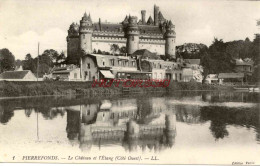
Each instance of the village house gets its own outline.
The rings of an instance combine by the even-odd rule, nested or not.
[[[140,78],[145,79],[149,78],[150,75],[151,77],[151,72],[142,72],[138,70],[137,63],[136,59],[130,57],[122,56],[101,55],[99,54],[88,54],[82,57],[82,62],[81,66],[82,77],[84,81],[92,81],[96,79],[115,79],[113,78],[122,79],[136,79]]]
[[[248,77],[252,76],[253,70],[253,60],[248,58],[247,58],[243,60],[241,59],[236,59],[235,72],[240,73],[244,73],[244,80],[242,81],[246,82],[248,81]]]
[[[23,70],[21,71],[6,71],[1,74],[0,75],[0,81],[37,81],[37,79],[33,73],[29,70]]]
[[[236,59],[236,63],[235,70],[236,72],[240,72],[245,74],[248,75],[252,75],[253,69],[253,61],[250,59],[246,59],[244,60],[240,59]]]
[[[218,84],[218,75],[216,74],[210,74],[206,77],[205,81],[206,83],[211,84]]]
[[[76,67],[78,66],[72,65],[63,65],[60,67],[54,67],[54,68],[51,73],[51,78],[64,81],[81,81],[80,68]]]
[[[183,81],[186,82],[191,82],[189,81],[193,80],[197,82],[202,82],[203,77],[202,74],[203,70],[201,65],[200,64],[200,59],[184,59],[183,70]]]

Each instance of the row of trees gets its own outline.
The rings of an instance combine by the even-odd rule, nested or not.
[[[16,61],[14,55],[6,48],[3,49],[0,49],[0,73],[4,72],[5,71],[10,71],[15,70],[16,67],[22,66],[24,70],[30,70],[34,73],[37,73],[37,68],[38,58],[39,58],[39,66],[38,71],[39,77],[41,77],[46,73],[48,73],[53,66],[59,64],[66,63],[66,58],[64,52],[59,53],[56,51],[52,49],[45,50],[42,54],[38,57],[34,58],[28,53],[23,61],[18,59]]]
[[[253,65],[254,70],[253,75],[250,80],[254,82],[259,81],[259,77],[258,75],[259,71],[260,43],[260,38],[256,37],[252,43],[248,38],[244,41],[238,41],[228,42],[226,43],[221,40],[215,38],[213,42],[209,47],[205,47],[201,49],[199,55],[200,53],[201,64],[203,67],[203,81],[206,79],[207,75],[212,74],[225,73],[230,72],[234,72],[235,64],[235,59],[241,58],[242,59],[251,58],[254,62],[254,67]]]
[[[39,77],[42,77],[45,73],[49,73],[49,72],[54,66],[55,65],[66,63],[66,58],[64,52],[61,52],[60,54],[56,51],[52,49],[47,49],[49,50],[46,50],[38,57],[34,58],[32,58],[31,54],[27,54],[25,57],[25,59],[22,63],[23,69],[26,70],[31,70],[33,73],[37,73],[37,68],[38,58],[39,58],[39,66],[38,71]]]
[[[110,51],[112,52],[101,51],[99,48],[98,50],[94,49],[93,52],[95,54],[112,55],[110,54],[115,55],[125,55],[126,51],[126,47],[125,46],[119,47],[119,45],[117,44],[112,44],[110,47]]]

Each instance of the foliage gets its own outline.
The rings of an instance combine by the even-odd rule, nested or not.
[[[26,70],[30,70],[34,73],[36,73],[37,66],[37,62],[35,65],[34,60],[31,55],[31,54],[28,53],[26,56],[24,61],[23,62],[23,69]]]
[[[25,57],[25,59],[23,62],[23,69],[26,70],[30,70],[35,74],[37,74],[38,58],[39,58],[39,62],[38,75],[39,77],[43,77],[44,74],[48,74],[50,70],[55,66],[53,65],[58,65],[64,63],[66,63],[66,58],[64,52],[61,52],[60,54],[56,51],[52,49],[48,49],[43,52],[41,56],[40,54],[39,57],[34,58],[32,58],[31,54],[28,53]]]
[[[112,44],[110,48],[110,52],[111,50],[113,55],[119,51],[120,50],[118,44]]]
[[[14,56],[8,49],[4,48],[5,49],[0,49],[0,73],[5,71],[14,70],[15,68],[15,58]]]
[[[201,64],[203,67],[203,84],[208,74],[215,74],[222,73],[231,72],[233,71],[235,66],[235,62],[231,54],[226,51],[227,47],[227,46],[223,41],[222,39],[218,40],[219,39],[215,38],[212,44],[208,49],[206,48],[201,51]]]
[[[127,51],[125,46],[122,46],[122,48],[121,46],[119,50],[120,54],[124,54],[122,55],[126,54],[126,50]]]

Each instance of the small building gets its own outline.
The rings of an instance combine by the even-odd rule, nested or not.
[[[253,70],[253,63],[254,63],[252,59],[248,58],[247,58],[243,60],[241,59],[236,59],[235,72],[242,73],[244,73],[245,77],[244,75],[244,82],[247,82],[248,78],[248,77],[252,76]]]
[[[51,72],[51,76],[53,79],[57,79],[63,81],[81,81],[80,68],[78,68],[78,67],[74,65],[72,65],[64,66],[66,65],[59,67],[54,67],[53,71]]]
[[[1,74],[0,75],[0,81],[4,81],[2,80],[9,81],[37,81],[37,79],[33,73],[29,70],[25,70],[21,71],[6,71]]]
[[[184,59],[184,63],[185,63],[187,67],[192,68],[194,70],[196,70],[200,68],[200,59]]]
[[[219,83],[220,84],[228,84],[232,85],[237,84],[243,84],[244,74],[245,73],[219,73],[218,77]]]
[[[203,69],[201,65],[200,64],[200,59],[184,59],[184,68],[186,68],[182,70],[184,70],[183,76],[184,80],[182,81],[187,82],[188,82],[192,80],[195,80],[197,82],[202,82],[203,77],[202,75]],[[192,70],[192,77],[190,77],[190,69]],[[187,76],[184,74],[188,74]],[[187,70],[188,68],[189,70]]]
[[[210,74],[206,77],[205,81],[206,83],[211,84],[218,84],[218,75],[216,74]]]
[[[235,70],[237,72],[244,73],[250,75],[252,75],[253,69],[253,62],[252,60],[247,58],[247,59],[244,60],[240,59],[236,59],[236,63]]]
[[[180,79],[184,82],[189,82],[193,80],[193,70],[190,68],[183,68],[182,73],[182,79]]]

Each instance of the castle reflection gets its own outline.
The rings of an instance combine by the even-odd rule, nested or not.
[[[228,138],[232,133],[227,126],[250,129],[255,135],[256,142],[260,144],[260,122],[259,93],[202,92],[190,93],[192,92],[181,92],[173,95],[153,96],[147,96],[141,95],[122,97],[123,96],[113,97],[88,98],[80,97],[66,98],[62,97],[40,98],[22,98],[16,99],[0,100],[0,125],[4,125],[8,128],[9,123],[19,119],[17,111],[24,111],[25,121],[31,121],[35,126],[36,116],[39,117],[37,123],[42,123],[47,120],[50,123],[56,123],[56,120],[68,122],[62,130],[66,128],[67,138],[72,142],[78,144],[79,142],[81,150],[90,150],[93,146],[101,148],[105,146],[117,145],[122,147],[128,151],[135,151],[136,149],[160,151],[166,148],[170,148],[174,146],[177,128],[179,133],[183,132],[178,128],[178,124],[182,124],[194,126],[207,127],[208,131],[216,140]],[[54,132],[50,127],[50,131]]]
[[[157,99],[153,100],[143,99],[139,100],[135,99],[120,99],[114,101],[104,100],[97,104],[90,104],[70,107],[66,107],[67,111],[67,131],[69,140],[74,140],[78,139],[80,143],[80,148],[85,151],[90,150],[93,145],[98,147],[107,146],[113,144],[121,145],[123,147],[128,151],[135,151],[138,147],[145,151],[147,149],[157,151],[159,151],[165,148],[173,146],[176,133],[176,119],[175,115],[165,111],[165,104],[161,103]]]

